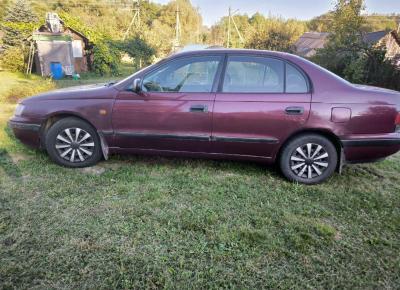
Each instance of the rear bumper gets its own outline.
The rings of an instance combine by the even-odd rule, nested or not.
[[[20,140],[23,143],[31,147],[38,148],[40,147],[40,133],[41,125],[39,124],[29,123],[12,120],[8,121],[8,125],[12,130],[16,138]]]
[[[346,161],[354,163],[361,162],[372,162],[381,159],[383,159],[400,151],[400,133],[392,133],[376,136],[367,135],[361,136],[351,136],[340,139],[343,145]]]

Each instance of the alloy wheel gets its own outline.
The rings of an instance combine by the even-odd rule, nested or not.
[[[313,143],[307,143],[295,149],[290,157],[290,168],[294,174],[301,178],[308,179],[312,179],[321,176],[324,172],[329,166],[329,155],[327,151],[321,145]]]
[[[67,128],[57,135],[56,140],[55,147],[60,157],[69,161],[69,162],[76,163],[83,162],[91,157],[94,153],[95,147],[95,143],[93,138],[90,133],[80,128]]]

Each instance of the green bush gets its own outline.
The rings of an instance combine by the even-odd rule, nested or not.
[[[94,53],[93,69],[96,74],[103,75],[119,75],[119,70],[121,55],[119,50],[111,43],[107,41],[103,41],[97,43],[94,47],[93,51]]]
[[[24,52],[22,48],[18,47],[11,47],[7,49],[6,49],[3,54],[0,55],[0,66],[3,70],[7,70],[13,72],[23,72],[25,66],[24,63]]]
[[[136,69],[140,69],[143,66],[151,65],[152,59],[156,55],[156,51],[151,45],[138,35],[137,35],[132,38],[116,43],[117,48],[122,51],[127,53],[129,56],[135,60]]]

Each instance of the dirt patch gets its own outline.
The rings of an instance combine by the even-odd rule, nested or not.
[[[14,164],[17,163],[22,162],[20,161],[25,161],[30,159],[30,156],[24,154],[18,153],[9,153],[11,159]]]
[[[117,170],[122,167],[123,167],[124,164],[122,162],[114,161],[105,161],[107,162],[103,162],[101,166],[105,168],[106,169],[113,170]]]
[[[338,241],[342,239],[342,235],[340,231],[336,231],[334,238],[335,241]]]
[[[85,174],[98,175],[104,174],[103,173],[107,170],[102,166],[96,165],[96,166],[84,168],[80,169],[81,172]]]

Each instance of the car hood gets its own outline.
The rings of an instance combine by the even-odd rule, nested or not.
[[[79,99],[110,99],[114,98],[118,90],[112,86],[102,83],[104,84],[95,84],[79,86],[72,87],[55,90],[44,93],[34,96],[28,98],[22,101],[23,104],[32,102],[50,100],[56,100]]]

